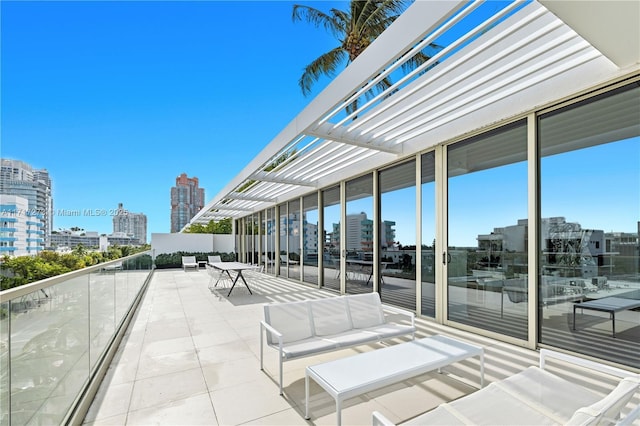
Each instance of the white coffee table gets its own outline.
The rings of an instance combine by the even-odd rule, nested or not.
[[[309,420],[309,377],[313,379],[336,400],[337,425],[341,425],[341,405],[344,400],[420,375],[475,356],[480,356],[480,387],[484,386],[484,352],[483,348],[440,335],[436,335],[399,344],[312,366],[306,367],[305,382],[305,418]]]

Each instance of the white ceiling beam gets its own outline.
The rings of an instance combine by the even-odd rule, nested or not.
[[[380,140],[377,140],[369,136],[367,140],[358,140],[356,135],[352,135],[348,137],[343,136],[347,133],[347,128],[335,128],[329,121],[321,124],[312,130],[305,131],[305,134],[323,139],[354,146],[365,148],[397,155],[402,155],[402,146],[391,147],[387,146],[382,146]]]
[[[285,178],[276,176],[266,172],[258,172],[251,175],[249,179],[265,182],[279,183],[284,184],[298,186],[306,186],[315,188],[317,184],[310,182],[301,180]]]

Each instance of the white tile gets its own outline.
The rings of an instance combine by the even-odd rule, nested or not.
[[[138,410],[130,412],[127,421],[127,425],[207,425],[216,426],[218,423],[211,401],[208,394],[201,394],[195,396],[173,401],[162,406]]]
[[[201,369],[196,369],[163,375],[136,381],[134,384],[130,409],[133,411],[141,409],[163,405],[175,401],[208,392]]]
[[[85,421],[101,420],[119,415],[126,415],[128,411],[133,387],[133,382],[118,384],[114,384],[103,380],[103,384],[98,391],[90,408],[85,417]]]
[[[258,382],[249,382],[236,386],[226,388],[211,392],[210,395],[220,424],[227,425],[235,425],[245,423],[251,423],[256,420],[280,411],[292,408],[286,399],[278,394],[277,390],[269,382]]]

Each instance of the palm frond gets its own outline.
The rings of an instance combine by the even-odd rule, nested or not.
[[[337,47],[319,57],[306,66],[302,75],[299,81],[299,85],[304,95],[307,96],[311,91],[312,86],[320,77],[322,75],[334,76],[337,68],[346,60],[347,53],[341,47]]]
[[[294,4],[292,11],[292,19],[294,22],[299,21],[305,21],[313,25],[318,28],[322,27],[335,36],[339,36],[343,30],[340,20],[337,20],[334,13],[334,16],[329,15],[315,8],[309,6]]]

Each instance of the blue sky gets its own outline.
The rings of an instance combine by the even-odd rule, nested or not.
[[[248,164],[308,103],[330,80],[323,79],[308,98],[303,97],[297,83],[305,65],[337,44],[332,36],[304,22],[291,22],[292,1],[193,1],[19,2],[1,1],[1,111],[0,156],[22,160],[37,168],[47,168],[53,180],[54,211],[106,211],[107,216],[76,216],[54,215],[54,229],[77,226],[102,233],[113,232],[110,214],[121,202],[127,210],[148,215],[148,233],[170,232],[170,189],[180,173],[198,177],[209,201]],[[577,163],[574,152],[568,159],[546,160],[543,216],[561,216],[590,228],[634,232],[640,213],[640,195],[637,190],[640,147],[637,140],[585,150]],[[464,215],[448,233],[454,245],[476,245],[476,235],[489,233],[496,227],[511,225],[526,215],[526,197],[511,211],[476,211],[473,222]],[[499,172],[498,188],[503,195],[512,187],[526,188],[526,174],[516,181]],[[459,198],[464,213],[474,197],[486,198],[487,194],[470,184]],[[414,241],[413,226],[398,226],[398,240],[404,243]],[[333,7],[345,8],[346,2],[300,1],[326,11]],[[408,224],[410,210],[383,218]],[[605,215],[594,204],[613,206]],[[501,7],[502,3],[488,2],[489,10]],[[566,178],[568,168],[575,183],[570,185]],[[563,176],[556,180],[554,169]],[[616,157],[616,162],[601,160]]]
[[[180,173],[198,177],[208,200],[214,197],[272,138],[290,122],[328,81],[320,81],[311,97],[305,98],[296,84],[305,65],[337,44],[330,35],[303,22],[291,22],[292,2],[279,1],[235,2],[13,2],[1,1],[1,106],[2,122],[0,156],[20,160],[49,171],[53,181],[54,210],[116,209],[119,202],[130,211],[148,215],[148,232],[170,232],[170,189]],[[54,216],[54,229],[76,226],[105,234],[112,231],[111,216]],[[341,2],[301,2],[327,11]]]

